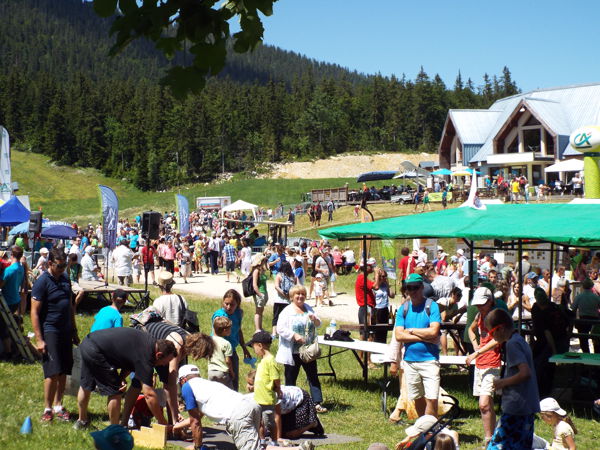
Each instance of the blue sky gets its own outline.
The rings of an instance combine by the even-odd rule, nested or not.
[[[596,21],[600,15],[600,1],[596,0],[423,0],[419,1],[397,0],[280,0],[275,3],[274,15],[265,19],[265,42],[321,61],[332,62],[366,74],[403,75],[413,80],[422,65],[430,76],[438,73],[449,87],[453,86],[457,73],[461,71],[464,80],[471,77],[476,86],[482,85],[483,73],[499,75],[505,65],[509,67],[514,79],[522,90],[560,86],[600,81],[600,27]]]

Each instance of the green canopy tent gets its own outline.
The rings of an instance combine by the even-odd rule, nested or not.
[[[318,232],[322,237],[330,239],[363,241],[363,258],[367,258],[366,241],[374,239],[425,238],[463,238],[470,248],[470,260],[473,261],[474,242],[482,240],[496,240],[516,244],[518,249],[519,273],[522,273],[521,263],[523,242],[548,242],[552,244],[550,252],[554,252],[554,245],[585,247],[600,247],[600,222],[597,218],[600,213],[600,205],[590,204],[512,204],[508,205],[487,205],[487,209],[477,209],[466,207],[398,217],[325,229]],[[522,305],[519,305],[519,328],[521,328],[522,312]],[[522,298],[522,283],[520,283],[520,298]],[[473,271],[469,270],[469,274],[472,282]],[[367,321],[365,317],[365,333]]]
[[[361,223],[324,229],[319,232],[324,238],[341,240],[366,236],[371,239],[425,238],[429,237],[444,238],[461,238],[473,241],[495,239],[504,241],[533,240],[571,246],[588,247],[600,247],[600,223],[598,219],[600,212],[600,205],[586,204],[511,204],[509,205],[487,205],[487,209],[481,210],[466,207],[445,210],[428,213],[403,216],[366,223]]]

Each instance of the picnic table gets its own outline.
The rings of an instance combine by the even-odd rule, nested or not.
[[[593,354],[573,352],[565,352],[567,353],[553,355],[553,356],[549,358],[549,362],[557,364],[580,364],[586,366],[600,366],[600,354]]]
[[[462,338],[466,325],[465,323],[456,323],[452,321],[441,323],[441,330],[446,330],[453,341],[455,348],[464,354],[467,354]],[[392,324],[377,324],[373,325],[368,325],[367,330],[371,333],[381,330],[392,331],[396,327]],[[364,327],[363,325],[355,324],[341,324],[339,329],[350,331],[361,331]]]
[[[326,355],[321,356],[321,359],[327,359],[331,372],[318,373],[318,376],[332,376],[336,379],[336,374],[331,359],[332,356],[351,350],[355,358],[358,362],[363,371],[363,376],[366,384],[368,380],[368,366],[359,356],[358,352],[364,352],[371,353],[373,361],[379,363],[384,364],[384,377],[387,376],[387,365],[393,362],[388,356],[388,344],[368,341],[355,340],[351,342],[343,341],[325,340],[324,336],[318,336],[318,343],[328,347],[328,351]],[[466,356],[450,355],[440,355],[439,360],[441,365],[466,365]],[[339,349],[333,353],[333,348]]]
[[[113,292],[120,289],[128,293],[128,303],[131,303],[134,307],[143,309],[147,307],[149,298],[148,299],[147,291],[141,288],[136,288],[109,283],[107,284],[101,280],[94,280],[90,281],[80,280],[78,283],[85,293],[95,295],[110,304],[112,301],[111,297]]]

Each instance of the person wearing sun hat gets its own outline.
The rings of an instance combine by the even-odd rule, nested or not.
[[[420,274],[412,273],[405,281],[405,287],[407,294],[410,298],[406,307],[401,308],[396,315],[395,332],[396,339],[405,344],[405,372],[409,399],[415,401],[415,407],[419,416],[426,414],[437,415],[440,381],[439,344],[441,317],[437,303],[425,297],[423,278]]]
[[[161,296],[160,296],[154,300],[153,305],[161,316],[166,320],[180,327],[183,325],[185,311],[188,307],[186,300],[182,296],[171,292],[172,287],[175,283],[173,275],[171,272],[163,270],[159,272],[157,279],[157,283],[161,291]]]
[[[548,448],[554,450],[560,450],[575,449],[576,447],[574,436],[577,434],[577,429],[565,411],[554,398],[548,397],[540,401],[540,416],[545,423],[553,427],[553,442],[548,446],[544,447],[535,445],[536,438],[541,439],[534,434],[534,448]],[[543,442],[548,443],[542,440]]]

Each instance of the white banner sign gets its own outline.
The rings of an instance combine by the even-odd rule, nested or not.
[[[9,134],[6,129],[0,126],[0,197],[4,202],[10,199],[12,191],[11,186],[11,173],[10,150]]]

